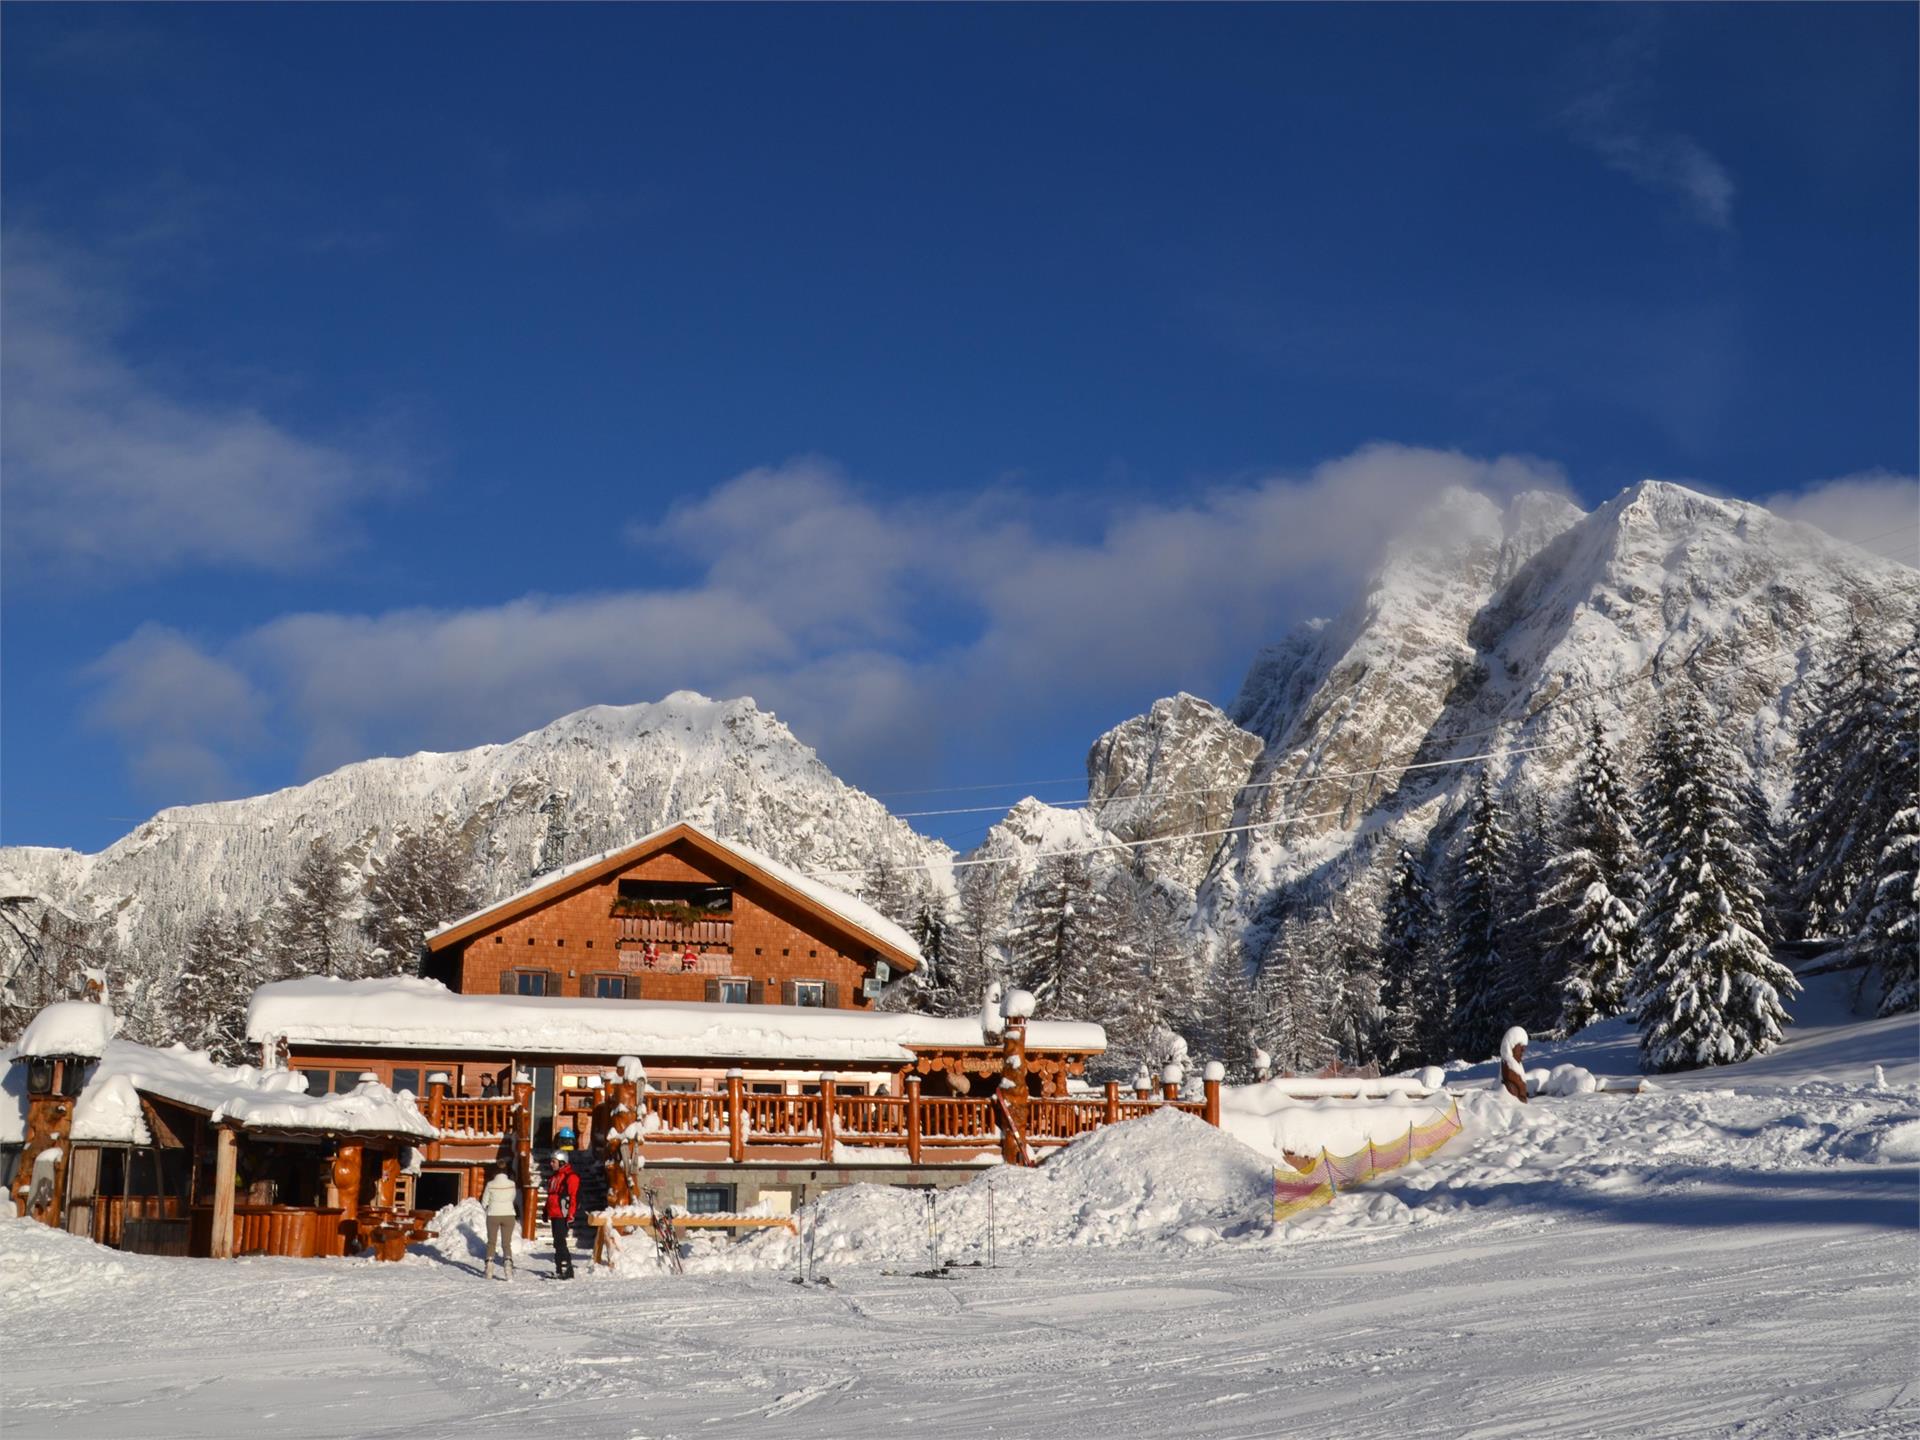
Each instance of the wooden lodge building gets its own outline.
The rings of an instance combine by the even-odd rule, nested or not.
[[[1031,1020],[1032,999],[1020,991],[961,1018],[878,1009],[884,989],[923,963],[912,937],[860,901],[745,847],[681,823],[559,871],[430,935],[419,976],[351,982],[311,976],[260,987],[247,1017],[262,1063],[222,1082],[247,1092],[226,1096],[213,1076],[170,1077],[146,1047],[98,1044],[58,1057],[17,1047],[14,1072],[32,1071],[10,1182],[18,1210],[104,1240],[142,1212],[141,1186],[191,1253],[341,1253],[369,1243],[398,1252],[393,1237],[448,1204],[478,1195],[489,1165],[506,1164],[523,1187],[522,1224],[531,1235],[550,1152],[561,1129],[574,1130],[588,1209],[633,1201],[642,1183],[690,1213],[779,1212],[851,1182],[936,1185],[965,1181],[984,1163],[1025,1163],[1087,1131],[1171,1104],[1219,1122],[1218,1068],[1210,1066],[1205,1101],[1180,1099],[1177,1073],[1125,1093],[1068,1086],[1106,1046],[1099,1024]],[[125,1143],[155,1151],[76,1187],[80,1150],[55,1173],[39,1156],[70,1147],[74,1102],[109,1090],[142,1115]],[[250,1206],[311,1211],[306,1220],[257,1220]],[[92,1205],[118,1179],[126,1204]],[[76,1219],[80,1191],[90,1197],[85,1226]],[[167,1162],[159,1136],[182,1153]]]

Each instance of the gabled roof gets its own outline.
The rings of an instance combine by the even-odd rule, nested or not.
[[[917,970],[922,958],[916,941],[901,927],[859,899],[800,872],[738,842],[722,841],[684,821],[654,832],[620,848],[589,857],[541,877],[535,884],[429,933],[426,943],[430,953],[455,945],[597,882],[679,842],[686,845],[827,922],[832,928],[861,942],[901,971]]]

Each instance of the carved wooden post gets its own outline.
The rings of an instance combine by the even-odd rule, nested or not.
[[[215,1169],[210,1253],[213,1258],[232,1258],[234,1251],[234,1230],[237,1147],[235,1133],[231,1127],[221,1126],[215,1130]]]
[[[1105,1108],[1103,1123],[1107,1125],[1117,1124],[1120,1120],[1119,1082],[1110,1079],[1105,1085]]]
[[[427,1076],[427,1096],[426,1117],[431,1124],[444,1128],[442,1118],[445,1112],[444,1108],[450,1085],[449,1076],[444,1072],[435,1071]]]
[[[1162,1080],[1164,1091],[1164,1099],[1168,1102],[1175,1102],[1179,1100],[1181,1087],[1184,1079],[1184,1073],[1180,1064],[1169,1062],[1162,1071]]]
[[[906,1077],[907,1146],[910,1163],[916,1165],[921,1164],[922,1152],[922,1129],[921,1096],[922,1077],[917,1074],[911,1074]]]
[[[726,1091],[728,1112],[729,1142],[729,1158],[732,1163],[739,1164],[745,1160],[746,1134],[744,1110],[744,1081],[740,1069],[731,1069],[726,1074]]]
[[[1221,1125],[1222,1084],[1224,1079],[1224,1067],[1218,1060],[1207,1064],[1203,1073],[1205,1099],[1204,1103],[1203,1116],[1207,1123],[1217,1128]]]
[[[836,1127],[835,1114],[836,1082],[832,1076],[822,1074],[820,1098],[821,1110],[821,1154],[824,1161],[831,1162],[834,1156]]]
[[[533,1084],[531,1074],[516,1069],[513,1082],[514,1124],[517,1176],[522,1192],[521,1216],[524,1239],[533,1240],[537,1229],[537,1187],[532,1160]]]
[[[343,1139],[337,1142],[332,1170],[333,1182],[339,1192],[343,1223],[354,1222],[358,1217],[364,1141]]]

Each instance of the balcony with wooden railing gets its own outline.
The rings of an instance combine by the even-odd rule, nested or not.
[[[1110,1083],[1103,1095],[1067,1097],[981,1095],[922,1097],[917,1077],[908,1080],[905,1095],[840,1092],[832,1079],[822,1080],[818,1094],[748,1093],[739,1076],[729,1076],[724,1090],[705,1092],[637,1090],[631,1098],[641,1123],[640,1153],[651,1159],[749,1160],[830,1163],[860,1149],[904,1151],[908,1163],[969,1158],[996,1150],[1009,1159],[1029,1159],[1037,1151],[1063,1145],[1098,1129],[1162,1109],[1178,1109],[1218,1125],[1218,1082],[1209,1081],[1207,1100],[1179,1100],[1174,1092],[1122,1092]],[[625,1103],[611,1086],[589,1129],[596,1132],[613,1121],[612,1105]]]
[[[688,947],[697,951],[715,949],[731,951],[733,943],[733,922],[730,916],[685,920],[646,915],[615,915],[618,940],[624,945],[655,945],[663,954],[670,951],[676,956]]]

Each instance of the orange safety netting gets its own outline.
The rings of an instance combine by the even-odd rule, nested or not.
[[[1382,1146],[1369,1142],[1364,1149],[1345,1156],[1333,1156],[1325,1150],[1303,1170],[1275,1169],[1274,1220],[1283,1222],[1309,1209],[1330,1203],[1336,1193],[1437,1153],[1462,1127],[1455,1098],[1447,1112],[1422,1125],[1411,1125],[1405,1135]]]

